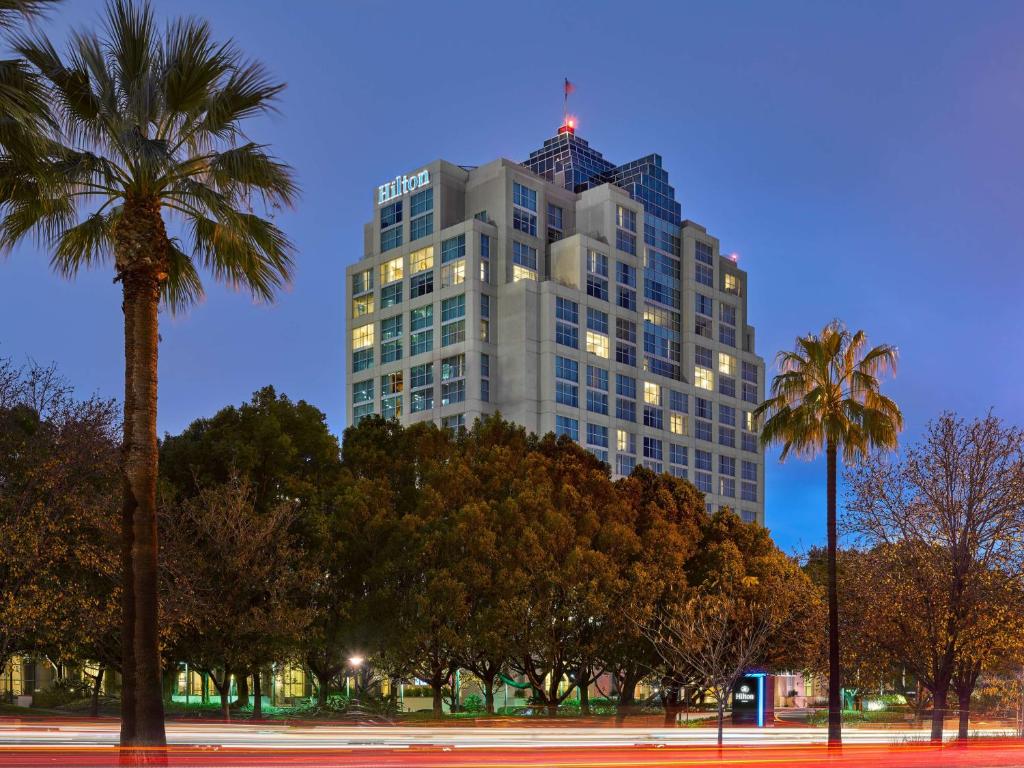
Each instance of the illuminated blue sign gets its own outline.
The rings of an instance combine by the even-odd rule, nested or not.
[[[396,176],[394,180],[378,186],[378,204],[384,203],[430,184],[429,171],[425,169],[411,175]]]

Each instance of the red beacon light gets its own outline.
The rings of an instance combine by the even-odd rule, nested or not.
[[[574,134],[576,121],[574,117],[566,117],[564,122],[562,126],[558,129],[558,133],[561,134],[565,133]]]
[[[729,258],[733,263],[738,262],[739,254],[734,252],[730,254],[729,254],[727,258]]]

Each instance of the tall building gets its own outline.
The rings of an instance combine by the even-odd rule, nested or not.
[[[523,163],[501,159],[473,168],[439,160],[390,180],[374,190],[374,217],[364,228],[363,258],[347,269],[347,415],[350,424],[372,413],[407,423],[430,419],[448,428],[470,426],[475,417],[496,412],[536,433],[567,434],[608,463],[616,476],[628,475],[637,463],[690,480],[706,494],[710,509],[728,505],[749,521],[764,522],[764,461],[750,412],[763,397],[764,361],[756,354],[754,328],[747,323],[747,276],[702,226],[684,218],[658,154],[618,166],[608,161],[566,124]]]

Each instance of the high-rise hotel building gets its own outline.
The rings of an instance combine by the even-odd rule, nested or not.
[[[440,160],[409,171],[373,190],[374,216],[364,229],[363,258],[347,269],[347,415],[350,424],[371,413],[409,423],[429,419],[449,428],[471,425],[475,417],[496,412],[534,432],[567,434],[606,461],[616,476],[628,475],[637,464],[689,479],[705,493],[710,509],[729,505],[746,520],[764,523],[764,461],[750,412],[763,397],[764,361],[755,353],[755,333],[747,318],[747,276],[701,225],[684,219],[660,157],[656,153],[622,165],[612,164],[565,124],[522,164],[502,159],[477,167],[459,166]]]

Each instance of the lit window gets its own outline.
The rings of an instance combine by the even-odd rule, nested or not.
[[[362,296],[352,299],[352,317],[357,318],[374,312],[374,298],[372,294]]]
[[[393,282],[403,279],[403,261],[402,257],[398,257],[380,265],[381,285]]]
[[[587,351],[600,357],[604,358],[608,358],[609,354],[609,343],[608,336],[597,332],[588,330],[586,334],[586,339]]]
[[[352,291],[354,295],[364,293],[373,289],[373,273],[372,268],[357,272],[352,274]]]
[[[743,411],[743,425],[746,430],[751,431],[755,431],[755,422],[754,417],[752,412],[748,411]]]
[[[619,452],[631,453],[635,453],[635,439],[633,435],[625,430],[618,429],[616,435],[616,447]]]
[[[410,265],[410,273],[413,274],[432,268],[434,263],[432,245],[428,247],[415,251],[409,255]]]
[[[373,346],[374,342],[374,326],[372,323],[367,325],[361,326],[353,329],[352,333],[353,345],[353,349],[362,349]]]
[[[728,293],[737,294],[739,293],[739,285],[738,278],[736,275],[728,273],[723,273],[723,290]]]
[[[686,434],[686,416],[683,414],[675,412],[670,412],[670,431],[675,434],[682,435]]]
[[[694,384],[698,387],[710,391],[714,391],[714,375],[712,370],[701,366],[695,366]]]
[[[444,264],[441,268],[441,287],[443,288],[461,284],[465,281],[465,269],[466,263],[464,258],[452,263]]]
[[[524,279],[528,279],[537,280],[538,258],[536,249],[514,240],[513,243],[513,281],[518,281]]]
[[[723,352],[718,352],[718,365],[720,373],[731,376],[735,375],[736,369],[736,361],[735,357]]]
[[[644,402],[653,405],[661,405],[661,390],[660,385],[652,382],[648,382],[644,381]]]

